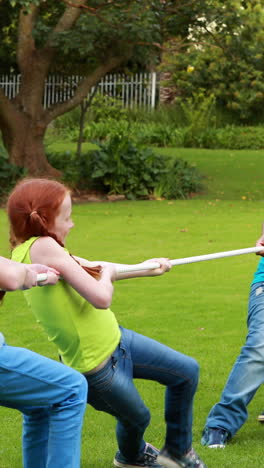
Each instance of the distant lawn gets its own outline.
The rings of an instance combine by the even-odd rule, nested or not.
[[[262,387],[249,407],[249,420],[225,450],[213,451],[200,446],[200,436],[209,409],[218,400],[228,374],[245,338],[248,290],[258,259],[254,254],[176,267],[163,277],[116,282],[113,309],[122,325],[143,333],[196,358],[201,366],[200,385],[195,399],[193,440],[194,446],[210,468],[262,467],[264,427],[255,422],[257,414],[264,409],[264,392]],[[263,217],[263,205],[261,201],[217,200],[213,197],[209,200],[120,202],[74,205],[73,215],[76,227],[70,235],[68,245],[70,252],[91,258],[133,263],[157,256],[176,258],[253,246],[259,234]],[[57,353],[27,309],[21,292],[8,294],[1,311],[1,328],[10,344],[27,347],[57,360]],[[86,414],[83,436],[82,468],[111,468],[116,448],[113,419],[107,415],[98,413],[89,408]],[[2,430],[0,434],[0,468],[22,468],[20,444],[21,418],[18,412],[0,407]],[[146,435],[147,440],[160,447],[164,438],[163,405],[164,389],[157,384],[139,381],[138,386],[152,414],[152,421]],[[1,210],[0,215],[1,255],[8,255],[6,214]],[[223,180],[223,184],[230,185],[227,175]]]
[[[207,192],[201,198],[206,198],[211,199],[215,198],[225,200],[231,199],[264,200],[264,179],[262,176],[264,169],[264,150],[214,150],[178,148],[160,148],[156,150],[160,153],[175,157],[179,157],[196,166],[206,177],[205,182],[207,186]]]
[[[181,158],[194,165],[198,168],[205,178],[204,182],[207,189],[204,194],[199,194],[199,198],[229,200],[264,200],[264,150],[213,150],[186,148],[154,148],[158,153]],[[76,151],[76,143],[70,143],[63,141],[57,141],[48,145],[48,149],[57,152],[69,150]],[[96,148],[96,145],[88,143],[83,143],[83,152]]]
[[[75,152],[76,152],[77,147],[77,143],[72,142],[68,142],[64,140],[59,140],[55,139],[55,141],[48,140],[46,144],[46,148],[48,151],[61,152],[67,151],[69,150]],[[82,151],[84,152],[93,149],[97,148],[97,145],[96,145],[92,143],[83,143],[82,147]]]

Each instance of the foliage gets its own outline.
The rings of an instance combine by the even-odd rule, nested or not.
[[[200,26],[193,28],[190,37],[190,44],[182,54],[182,50],[174,50],[174,44],[168,44],[168,53],[164,56],[162,68],[166,72],[170,72],[171,76],[167,84],[175,88],[176,95],[182,97],[189,97],[201,92],[207,95],[214,95],[218,105],[227,109],[231,115],[238,116],[241,122],[252,122],[263,117],[264,86],[263,82],[264,60],[262,46],[264,38],[264,13],[262,0],[254,0],[253,2],[233,0],[213,0],[207,3],[208,9],[200,19]]]
[[[219,148],[234,149],[260,149],[264,148],[264,126],[258,126],[253,127],[247,126],[243,126],[227,125],[223,127],[215,127],[216,114],[212,113],[207,126],[206,122],[209,115],[209,108],[205,121],[198,111],[193,113],[194,122],[188,125],[182,109],[181,110],[181,125],[185,119],[186,127],[178,126],[172,122],[168,123],[166,119],[162,122],[146,121],[141,122],[140,117],[138,121],[118,120],[111,118],[97,123],[91,122],[85,126],[83,134],[83,142],[97,141],[102,142],[108,141],[115,136],[122,135],[137,145],[143,145],[163,147],[177,147],[210,148],[215,149]],[[79,131],[76,126],[69,131],[60,130],[60,137],[65,136],[69,140],[73,142],[77,141]],[[200,123],[196,116],[196,115],[201,117]]]
[[[145,0],[141,3],[136,0],[130,0],[124,5],[123,0],[102,3],[101,0],[95,0],[90,7],[85,0],[80,8],[77,1],[69,5],[62,0],[55,2],[48,0],[44,2],[40,0],[3,0],[0,5],[1,30],[0,35],[1,42],[0,52],[6,59],[8,66],[17,67],[15,53],[17,33],[19,25],[19,14],[23,10],[26,15],[31,16],[33,11],[33,39],[38,50],[42,50],[47,44],[47,39],[56,52],[52,65],[52,69],[72,74],[73,65],[76,72],[81,72],[85,74],[100,65],[109,55],[118,56],[132,45],[134,49],[133,54],[134,58],[130,63],[145,65],[157,60],[158,56],[158,50],[157,45],[161,43],[165,37],[177,31],[178,34],[185,34],[189,24],[196,20],[197,7],[188,2],[168,1],[164,3],[157,0]],[[68,16],[68,25],[64,20],[65,11]],[[76,4],[76,9],[71,8]]]
[[[87,138],[100,138],[95,135],[93,136],[92,132],[88,129],[94,125],[94,123],[109,121],[113,121],[126,120],[127,112],[120,101],[106,95],[96,94],[93,98],[91,104],[88,108],[85,116],[86,130],[86,140],[88,132],[90,136]],[[69,130],[72,135],[72,138],[77,140],[79,131],[80,119],[81,113],[80,106],[79,106],[71,111],[59,117],[54,123],[54,128],[61,131],[65,130],[65,134],[69,135]]]
[[[158,197],[175,198],[186,198],[192,193],[196,193],[203,189],[202,178],[198,171],[187,163],[180,160],[172,161],[168,158],[161,156],[150,148],[134,144],[129,138],[123,135],[115,135],[106,142],[98,144],[98,149],[82,154],[80,158],[75,158],[72,152],[58,153],[50,153],[47,159],[58,169],[63,170],[64,180],[70,185],[81,190],[95,190],[101,193],[113,194],[124,194],[128,199],[139,198],[147,198],[153,195]]]
[[[264,149],[264,127],[250,127],[246,126],[242,127],[238,127],[229,125],[224,128],[212,129],[204,133],[201,137],[202,147],[207,148],[226,148],[239,150],[240,149]]]
[[[8,155],[6,151],[0,143],[0,201],[7,194],[8,194],[15,184],[18,179],[26,175],[26,171],[22,168],[16,166],[8,162]]]
[[[109,119],[113,119],[118,120],[125,119],[126,115],[126,109],[123,107],[122,102],[109,96],[101,94],[97,94],[93,99],[90,107],[88,110],[88,117],[87,115],[89,121],[97,122],[104,121]]]
[[[54,122],[52,126],[52,128],[57,129],[61,132],[65,131],[65,135],[72,131],[72,130],[76,130],[79,126],[81,111],[80,106],[78,106],[71,110],[71,111],[64,114],[58,117]]]
[[[135,146],[126,138],[119,139],[117,135],[106,143],[99,145],[99,150],[93,151],[87,160],[86,174],[89,174],[91,186],[102,191],[118,194],[123,194],[128,198],[146,198],[153,192],[154,188],[162,173],[166,172],[166,159],[156,154],[149,148],[139,148]],[[81,173],[85,173],[84,167]]]
[[[116,135],[107,142],[98,144],[98,149],[90,151],[86,154],[82,154],[80,159],[76,159],[71,155],[65,153],[59,161],[58,168],[68,167],[63,175],[69,184],[77,186],[80,190],[85,189],[96,190],[103,193],[123,194],[128,198],[146,198],[153,192],[154,188],[162,173],[167,172],[166,163],[166,158],[160,156],[154,153],[151,149],[147,148],[136,147],[124,136],[120,137]],[[49,154],[49,159],[56,167],[56,162],[53,156]],[[65,158],[69,159],[65,167]]]
[[[264,148],[264,126],[254,127],[228,125],[222,128],[212,128],[202,129],[196,132],[196,128],[192,129],[191,127],[185,127],[175,130],[174,135],[175,136],[173,140],[174,146],[186,148],[230,149],[231,150],[248,149],[255,150]]]
[[[188,127],[198,132],[214,125],[214,121],[215,117],[214,115],[215,107],[215,95],[206,96],[202,93],[198,94],[194,93],[192,97],[188,98],[185,100],[180,100],[180,106],[182,110],[183,120],[184,118],[183,124]]]
[[[167,199],[181,199],[188,198],[193,195],[203,191],[205,187],[204,188],[203,178],[199,171],[198,171],[196,167],[192,166],[187,162],[181,159],[175,159],[171,164],[167,173],[162,176],[158,185],[155,189],[155,195],[159,197],[163,197]]]

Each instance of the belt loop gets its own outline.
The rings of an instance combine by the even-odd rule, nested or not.
[[[4,345],[5,341],[4,335],[0,332],[0,347],[2,347]]]

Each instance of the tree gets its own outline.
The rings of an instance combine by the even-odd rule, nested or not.
[[[264,82],[263,78],[264,68],[263,44],[264,38],[264,0],[208,0],[202,16],[189,35],[189,44],[184,53],[175,46],[174,53],[167,54],[163,64],[165,70],[170,72],[169,83],[174,89],[174,94],[182,98],[194,97],[199,94],[206,96],[214,95],[219,106],[241,122],[250,123],[255,119],[263,117],[264,89]]]
[[[2,0],[0,7],[1,28],[0,37],[0,56],[6,63],[5,67],[21,73],[20,91],[15,98],[9,99],[0,87],[0,127],[4,144],[9,154],[9,161],[15,165],[26,167],[31,175],[47,174],[58,176],[58,171],[51,167],[46,159],[43,141],[47,127],[54,119],[79,105],[96,83],[107,73],[122,66],[128,61],[136,60],[149,65],[157,59],[163,42],[176,33],[180,35],[182,30],[186,30],[186,25],[194,20],[196,13],[196,0],[177,0],[171,1],[155,0],[60,0]],[[77,87],[73,96],[69,100],[44,109],[42,104],[46,76],[53,71],[60,72],[81,73],[84,77]]]

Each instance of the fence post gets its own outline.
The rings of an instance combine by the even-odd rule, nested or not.
[[[156,72],[152,72],[152,76],[151,89],[151,109],[153,109],[155,108],[156,98]]]

